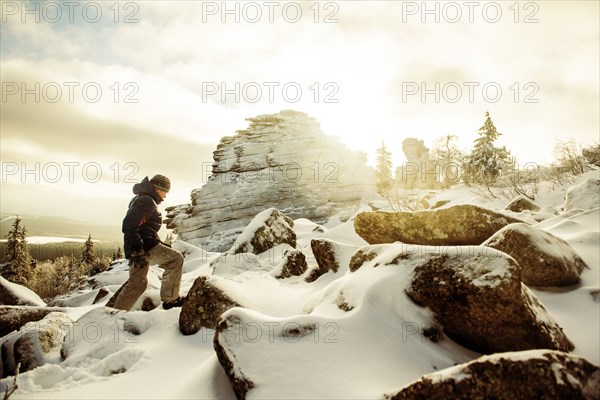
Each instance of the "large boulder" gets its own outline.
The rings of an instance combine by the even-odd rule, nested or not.
[[[568,243],[552,234],[523,223],[507,225],[487,240],[483,244],[508,254],[516,260],[521,268],[521,279],[527,286],[564,286],[578,283],[583,269],[588,268],[586,264],[576,252]]]
[[[28,322],[33,322],[41,320],[48,314],[54,311],[62,311],[58,308],[33,307],[0,306],[0,338],[14,331],[17,331]]]
[[[361,254],[371,254],[360,268],[390,265],[413,269],[411,284],[405,291],[413,301],[432,310],[448,336],[465,347],[486,354],[498,352],[515,351],[543,348],[565,351],[573,350],[573,345],[534,294],[521,282],[519,265],[513,258],[499,251],[483,246],[439,247],[435,249],[419,246],[407,252],[405,245],[378,245],[361,249]]]
[[[533,202],[533,201],[526,197],[521,195],[513,199],[504,209],[518,213],[524,211],[533,211],[535,212],[540,211],[540,207]]]
[[[276,246],[276,245],[285,243],[294,248],[296,247],[296,235],[293,229],[293,220],[274,208],[270,208],[259,213],[245,229],[236,240],[231,250],[235,253],[247,253],[260,254]]]
[[[331,240],[323,238],[316,238],[311,240],[311,249],[317,263],[317,268],[314,268],[306,278],[306,282],[312,282],[330,271],[335,272],[341,271],[345,272],[348,268],[349,256],[356,250],[355,246],[344,244]]]
[[[218,287],[218,277],[211,277],[201,276],[195,280],[186,297],[179,316],[179,327],[182,334],[187,335],[191,335],[197,332],[203,327],[215,329],[221,315],[226,311],[233,307],[240,306],[237,302],[229,297],[222,289]]]
[[[111,293],[110,292],[107,288],[103,287],[102,287],[100,288],[99,288],[95,298],[94,299],[92,303],[92,304],[96,304],[101,301],[105,300],[106,296],[107,296]]]
[[[443,209],[412,212],[362,212],[354,220],[355,231],[370,244],[392,243],[398,241],[405,243],[437,246],[454,245],[479,245],[500,229],[511,223],[523,222],[512,217],[479,206],[463,204]]]
[[[106,307],[96,307],[83,315],[75,322],[65,338],[60,353],[62,360],[61,367],[66,369],[83,370],[95,376],[105,377],[126,372],[141,359],[144,354],[144,350],[139,348],[139,336],[144,334],[156,323],[155,316],[149,313],[127,312]]]
[[[579,209],[584,211],[600,207],[600,180],[591,178],[590,178],[568,189],[565,195],[565,199],[563,204],[563,208],[565,212]]]
[[[300,276],[305,273],[308,267],[305,256],[300,250],[296,249],[289,249],[285,251],[285,252],[281,260],[278,264],[273,270],[273,276],[278,279],[282,279],[289,278],[293,276]]]
[[[24,286],[11,282],[0,276],[0,305],[30,306],[45,306],[46,304],[36,293]]]
[[[450,399],[455,400],[489,399],[502,400],[527,399],[548,400],[562,399],[583,400],[600,400],[600,368],[584,359],[560,352],[544,350],[532,350],[523,352],[496,354],[479,358],[471,362],[427,375],[415,382],[395,393],[386,394],[385,399],[392,400]]]
[[[95,289],[90,291],[80,291],[80,293],[75,294],[65,295],[55,298],[47,304],[48,306],[59,307],[80,307],[92,305],[99,296],[101,290],[107,291],[104,289]],[[108,293],[106,292],[104,296]]]
[[[223,339],[227,333],[234,331],[241,331],[240,325],[230,318],[223,318],[216,327],[216,335],[214,341],[214,347],[217,358],[228,378],[237,399],[242,400],[246,398],[248,391],[255,387],[255,383],[244,374],[236,363],[236,357],[233,351],[228,348],[227,343]]]
[[[51,312],[42,319],[35,322],[29,322],[18,331],[13,333],[4,339],[2,345],[2,354],[3,376],[13,375],[17,364],[21,364],[19,371],[24,372],[32,370],[47,363],[59,363],[61,360],[60,351],[64,340],[67,334],[73,325],[72,320],[65,314],[61,312]]]

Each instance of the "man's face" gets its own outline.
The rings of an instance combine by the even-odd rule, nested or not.
[[[157,193],[162,200],[166,200],[165,199],[167,195],[167,192],[159,189],[156,189]]]

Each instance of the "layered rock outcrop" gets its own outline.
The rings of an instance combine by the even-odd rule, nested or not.
[[[408,189],[435,189],[441,186],[438,180],[439,172],[435,161],[430,158],[430,150],[424,145],[424,141],[414,138],[405,138],[402,143],[402,149],[405,155],[407,162],[397,169],[396,173],[403,188]]]
[[[167,227],[175,230],[181,239],[210,251],[227,251],[244,228],[260,211],[273,207],[292,218],[307,218],[318,223],[324,223],[334,214],[343,210],[353,211],[364,196],[375,193],[375,178],[373,170],[366,165],[366,154],[348,150],[336,137],[325,135],[321,130],[317,121],[304,113],[289,110],[270,115],[262,115],[248,119],[250,126],[231,137],[223,137],[215,152],[211,175],[202,188],[194,190],[191,195],[191,204],[167,208]]]

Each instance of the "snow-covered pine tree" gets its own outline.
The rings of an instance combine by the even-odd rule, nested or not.
[[[104,257],[100,257],[96,256],[95,251],[95,246],[91,234],[90,234],[84,245],[82,252],[80,273],[82,276],[87,275],[94,275],[106,270],[108,264],[108,260],[105,260]]]
[[[94,245],[91,234],[90,234],[84,245],[82,252],[81,261],[84,264],[86,264],[91,267],[97,262],[97,258],[95,255],[94,249]]]
[[[31,257],[27,248],[26,233],[25,227],[20,225],[21,219],[17,216],[13,224],[11,229],[7,235],[7,251],[5,259],[2,265],[1,274],[4,278],[12,282],[23,285],[27,285],[32,276]]]
[[[392,169],[391,152],[388,151],[383,140],[382,141],[381,146],[377,151],[376,179],[377,179],[376,185],[377,191],[382,197],[387,197],[391,188],[393,176],[392,175]]]
[[[499,148],[494,146],[494,143],[501,134],[497,130],[488,112],[486,112],[484,125],[477,132],[479,136],[474,142],[474,147],[468,160],[469,171],[472,179],[476,182],[482,182],[489,183],[498,178],[504,168],[508,165],[510,158],[510,153],[505,147]]]

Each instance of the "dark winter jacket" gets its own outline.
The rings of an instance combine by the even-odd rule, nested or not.
[[[161,242],[159,237],[158,232],[162,224],[162,217],[156,206],[163,200],[158,195],[154,187],[150,182],[146,176],[140,183],[134,185],[133,192],[136,196],[130,201],[127,213],[123,220],[122,229],[124,236],[124,249],[126,258],[130,258],[132,253],[137,252],[141,250],[148,251]]]

